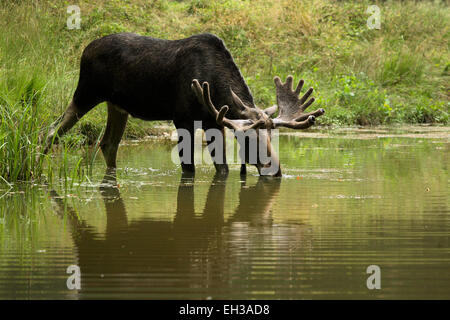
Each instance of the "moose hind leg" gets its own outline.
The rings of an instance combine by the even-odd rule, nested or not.
[[[50,130],[47,137],[45,144],[44,155],[49,151],[50,147],[55,139],[62,136],[76,124],[87,112],[78,107],[73,100],[72,100],[63,115],[58,118],[50,127]]]
[[[106,129],[102,139],[100,145],[108,170],[116,168],[116,162],[118,147],[123,135],[126,125],[128,117],[128,113],[121,110],[115,105],[109,102],[108,103],[108,116]]]

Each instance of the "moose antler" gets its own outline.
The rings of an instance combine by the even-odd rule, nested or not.
[[[276,86],[277,98],[277,103],[279,111],[279,115],[273,121],[275,127],[279,127],[282,126],[294,129],[304,129],[309,127],[314,124],[315,118],[325,113],[325,110],[321,108],[313,112],[305,113],[303,112],[316,100],[313,98],[308,99],[313,92],[313,88],[309,88],[305,94],[299,99],[299,95],[304,84],[304,79],[300,80],[295,90],[292,90],[293,78],[292,76],[288,76],[284,85],[279,77],[275,77],[274,80]]]
[[[225,117],[225,114],[228,112],[229,108],[227,105],[222,106],[218,112],[212,101],[210,96],[209,83],[204,81],[202,87],[198,80],[194,79],[191,85],[191,87],[197,97],[198,101],[206,107],[212,115],[216,118],[216,122],[221,126],[225,126],[236,131],[244,131],[262,126],[266,123],[262,119],[255,121],[248,119],[242,119],[232,120]]]

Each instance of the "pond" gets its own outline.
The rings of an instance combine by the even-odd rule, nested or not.
[[[155,140],[123,144],[119,150],[117,185],[102,183],[104,164],[101,155],[95,161],[93,174],[88,181],[67,189],[60,185],[17,185],[11,190],[0,190],[0,299],[96,299],[125,298],[152,299],[378,299],[450,299],[450,215],[449,168],[450,130],[440,127],[415,127],[407,130],[382,128],[308,132],[301,134],[282,133],[279,138],[280,158],[284,175],[282,179],[259,178],[255,169],[250,169],[246,180],[239,175],[239,165],[232,165],[228,178],[216,177],[213,165],[198,165],[195,179],[182,178],[179,166],[171,162],[172,140]],[[67,268],[72,265],[79,267],[81,276],[80,289],[69,289]],[[367,281],[371,274],[366,270],[371,264],[379,267],[380,289],[368,289]]]

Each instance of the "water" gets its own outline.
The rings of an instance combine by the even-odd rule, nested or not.
[[[118,188],[101,184],[104,167],[101,157],[96,160],[94,177],[90,181],[66,191],[63,186],[47,187],[43,185],[16,186],[0,199],[0,298],[67,299],[126,298],[159,299],[314,299],[324,298],[361,299],[391,298],[412,299],[450,299],[450,252],[449,131],[444,128],[416,128],[405,131],[388,129],[306,133],[301,135],[282,135],[280,139],[280,155],[284,176],[281,180],[257,178],[255,169],[251,169],[245,182],[239,177],[239,166],[232,166],[228,179],[214,178],[214,168],[208,165],[198,166],[195,180],[182,179],[179,168],[170,161],[171,141],[152,141],[123,145],[119,152]],[[368,265],[378,265],[381,271],[381,289],[369,290],[366,286]],[[78,265],[81,271],[81,290],[69,290],[66,284],[69,265]]]

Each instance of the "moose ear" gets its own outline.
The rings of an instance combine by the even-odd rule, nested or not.
[[[275,104],[274,106],[267,108],[263,110],[264,112],[269,118],[277,112],[278,108],[277,104],[276,106]]]

